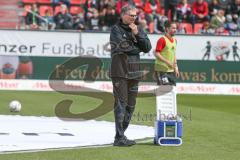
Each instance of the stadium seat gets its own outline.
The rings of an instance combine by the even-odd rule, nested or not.
[[[54,10],[54,15],[56,15],[59,11],[60,13],[61,7],[62,6],[56,6]]]
[[[26,4],[27,3],[37,3],[37,0],[22,0],[22,3]]]
[[[151,22],[149,25],[149,32],[152,33],[154,32],[154,22]]]
[[[87,1],[85,0],[72,0],[70,1],[71,5],[78,5],[83,4]]]
[[[161,12],[161,13],[159,14],[164,15],[165,11],[164,7],[163,9],[162,7]]]
[[[45,16],[45,14],[46,10],[50,10],[50,14],[52,17],[53,13],[53,8],[51,6],[47,5],[41,5],[39,8],[40,17],[41,16]]]
[[[71,6],[70,11],[70,12],[72,15],[76,15],[82,12],[83,12],[83,11],[82,7],[78,6]]]
[[[185,30],[187,34],[192,34],[193,33],[192,28],[192,24],[188,23],[181,23],[181,28],[182,26]]]
[[[160,1],[157,1],[157,8],[156,13],[161,14],[162,13],[162,9]]]
[[[135,5],[138,6],[142,6],[142,0],[134,0]]]
[[[194,32],[195,34],[199,34],[199,30],[203,27],[203,23],[196,23],[194,26]]]
[[[53,0],[38,0],[38,3],[41,4],[51,4],[52,2],[51,1]]]

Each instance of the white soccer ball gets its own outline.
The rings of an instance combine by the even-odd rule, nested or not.
[[[15,100],[11,101],[9,104],[9,108],[11,112],[19,112],[21,109],[21,103],[19,101]]]

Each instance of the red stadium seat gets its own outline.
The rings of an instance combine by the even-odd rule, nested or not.
[[[41,4],[51,4],[52,2],[51,1],[53,0],[38,0],[38,3]]]
[[[157,8],[156,13],[161,14],[162,12],[161,4],[160,1],[157,1]]]
[[[151,22],[149,25],[149,32],[152,33],[154,32],[154,22]]]
[[[22,3],[37,3],[37,0],[22,0]]]
[[[51,6],[47,5],[41,5],[39,8],[39,12],[41,16],[45,16],[46,9],[47,10],[51,11],[50,12],[51,17],[53,14],[53,8]]]
[[[162,7],[161,12],[161,13],[159,14],[164,15],[165,11],[164,7],[163,9]]]
[[[71,14],[74,15],[78,14],[82,12],[83,12],[83,11],[82,7],[78,6],[71,6],[70,11]]]
[[[194,26],[194,33],[197,34],[198,34],[200,29],[203,27],[203,23],[196,23]]]
[[[62,6],[56,6],[54,10],[54,15],[56,15],[59,11],[60,13],[61,7]]]
[[[70,1],[71,5],[78,5],[83,4],[87,1],[85,0],[72,0]]]
[[[192,34],[193,32],[192,28],[192,24],[188,23],[181,23],[181,28],[182,26],[185,30],[187,34]]]
[[[142,0],[134,0],[135,5],[138,6],[142,6]]]

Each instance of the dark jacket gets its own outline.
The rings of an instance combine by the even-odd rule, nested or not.
[[[133,35],[129,26],[122,23],[121,19],[116,25],[114,25],[111,31],[110,37],[111,49],[111,56],[112,60],[111,65],[110,77],[118,77],[130,79],[140,79],[141,74],[140,69],[140,57],[139,53],[142,52],[146,53],[150,51],[152,47],[149,39],[143,29],[138,26],[138,33],[137,35]]]
[[[40,25],[40,21],[41,21],[38,17],[33,14],[29,12],[28,12],[25,19],[27,21],[25,21],[27,25],[30,25],[34,23],[34,17],[35,19],[35,23],[38,25]],[[39,15],[39,12],[33,12],[38,15]]]

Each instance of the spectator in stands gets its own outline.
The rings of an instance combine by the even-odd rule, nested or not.
[[[187,0],[181,0],[178,5],[177,8],[177,20],[180,22],[186,21],[186,22],[190,21],[191,9],[191,7]]]
[[[61,7],[60,12],[57,13],[54,17],[54,21],[56,24],[56,29],[72,29],[73,25],[73,20],[72,16],[68,11],[67,6],[64,4],[62,4]]]
[[[103,18],[105,18],[102,20],[104,20],[103,24],[103,28],[101,28],[105,31],[110,31],[111,27],[116,24],[117,20],[118,22],[119,15],[117,14],[115,9],[114,6],[108,5],[105,15]]]
[[[53,16],[51,15],[51,11],[48,9],[46,9],[45,12],[45,16],[43,17],[45,20],[46,21],[42,20],[41,25],[44,29],[48,30],[51,29],[49,30],[54,30],[56,26],[56,24],[55,24]]]
[[[238,29],[238,33],[240,36],[240,16],[239,16],[237,21]]]
[[[85,26],[86,24],[84,18],[84,13],[80,13],[77,15],[76,16],[74,20],[73,29],[78,30],[85,30]]]
[[[232,16],[230,15],[226,15],[226,22],[224,26],[224,28],[228,31],[230,35],[235,35],[238,33],[239,27],[238,29],[238,24],[236,23],[232,20]]]
[[[70,0],[61,0],[59,1],[63,4],[65,4],[69,9],[71,5]]]
[[[103,10],[107,10],[108,6],[110,6],[115,7],[116,3],[115,4],[115,0],[100,0],[99,5],[99,11]]]
[[[164,15],[168,17],[169,11],[171,11],[171,19],[172,21],[176,21],[177,19],[177,10],[178,0],[164,0],[164,6],[165,10]]]
[[[36,3],[33,3],[31,6],[31,10],[28,11],[27,14],[25,18],[26,28],[29,29],[38,29],[40,25],[40,21],[38,7]]]
[[[99,23],[100,25],[99,20],[99,14],[98,10],[94,8],[90,8],[88,11],[87,18],[87,29],[92,30],[100,30]]]
[[[229,5],[228,14],[230,14],[232,16],[232,20],[236,23],[237,23],[237,21],[240,16],[240,0],[235,0]]]
[[[185,29],[182,25],[182,23],[176,22],[177,27],[176,30],[176,34],[186,34],[186,30]]]
[[[203,21],[203,26],[202,27],[199,31],[200,34],[207,34],[207,35],[211,34],[211,35],[215,34],[215,30],[211,28],[210,29],[210,25],[209,21],[205,21],[204,23]]]
[[[53,7],[53,9],[56,9],[54,8],[60,4],[60,0],[52,0],[51,3]]]
[[[143,28],[145,32],[149,33],[150,32],[149,27],[149,25],[152,21],[153,23],[153,20],[151,16],[149,14],[145,13],[144,8],[139,6],[137,8],[137,12],[138,16],[136,20],[139,25]]]
[[[153,6],[154,9],[153,9],[156,14],[162,14],[161,0],[154,0],[155,2],[155,6]],[[155,8],[155,7],[156,7],[157,8]]]
[[[134,1],[132,0],[118,0],[118,2],[116,4],[116,13],[120,15],[121,9],[123,6],[128,5],[133,5],[134,7]]]
[[[70,0],[52,0],[52,4],[53,8],[54,8],[59,5],[61,4],[65,4],[69,9],[70,7],[71,3],[70,5]]]
[[[156,12],[157,8],[157,6],[155,0],[142,0],[142,2],[144,5],[144,9],[145,13],[149,14],[153,14],[151,13]]]
[[[95,10],[99,11],[100,5],[100,1],[98,0],[86,0],[84,6],[83,5],[84,11],[84,18],[85,22],[88,22],[89,20],[89,15],[92,15],[93,10]]]
[[[211,18],[210,25],[211,28],[214,29],[216,34],[222,34],[224,33],[224,29],[225,17],[224,15],[225,13],[224,9],[221,9],[221,7],[217,12],[217,14]]]
[[[165,16],[159,15],[160,14],[155,14],[154,17],[154,33],[164,33],[165,29],[164,31],[164,23],[169,19]]]
[[[216,15],[218,10],[220,9],[220,5],[219,0],[212,0],[212,1],[209,5],[209,15],[212,17]]]
[[[197,1],[193,2],[192,7],[192,15],[191,19],[193,27],[196,22],[200,22],[209,21],[210,18],[209,17],[208,3],[204,0],[195,0]]]
[[[233,0],[219,0],[219,3],[220,7],[226,11],[228,8],[229,10],[229,6],[232,1],[235,1]]]

